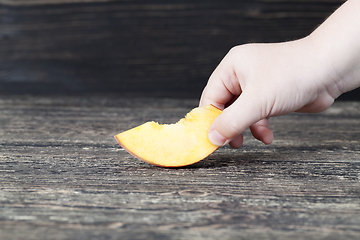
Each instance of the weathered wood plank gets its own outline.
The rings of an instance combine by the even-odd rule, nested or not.
[[[0,0],[0,4],[4,5],[15,6],[25,6],[40,5],[44,5],[63,4],[72,4],[81,3],[106,2],[119,1],[117,0]]]
[[[0,105],[0,239],[223,239],[358,239],[360,235],[360,103],[337,103],[326,112],[319,114],[294,114],[272,119],[271,124],[274,130],[276,140],[271,146],[265,146],[253,139],[246,132],[244,146],[238,150],[223,147],[206,159],[192,166],[176,169],[159,168],[139,161],[121,149],[113,138],[115,134],[146,121],[174,122],[197,104],[196,100],[113,99],[97,98],[67,98],[1,97]]]
[[[277,1],[247,1],[243,0],[213,1],[198,0],[194,1],[95,1],[60,0],[48,1],[37,0],[23,1],[0,1],[0,45],[0,94],[14,93],[19,94],[64,94],[95,93],[143,96],[188,97],[197,98],[211,73],[230,48],[239,44],[251,42],[273,42],[290,40],[306,36],[343,2],[343,0]]]

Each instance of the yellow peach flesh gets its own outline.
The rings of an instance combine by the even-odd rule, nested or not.
[[[184,117],[174,124],[166,124],[162,125],[155,122],[148,122],[124,132],[118,134],[114,137],[122,147],[137,158],[154,165],[166,167],[179,167],[189,165],[197,162],[205,158],[215,151],[218,147],[212,144],[208,139],[208,132],[212,123],[221,112],[221,110],[211,105],[195,108]]]

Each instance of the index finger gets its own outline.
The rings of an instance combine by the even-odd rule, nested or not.
[[[219,65],[214,71],[210,77],[208,82],[202,93],[199,105],[200,106],[211,104],[221,109],[224,109],[227,103],[228,103],[241,94],[241,88],[238,77],[235,70],[231,64],[230,64],[229,60],[226,56]]]

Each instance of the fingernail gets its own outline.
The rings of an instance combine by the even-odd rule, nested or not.
[[[208,139],[209,137],[209,140],[213,145],[218,146],[223,146],[229,143],[229,140],[228,140],[221,135],[218,131],[214,130],[212,130],[209,134]]]

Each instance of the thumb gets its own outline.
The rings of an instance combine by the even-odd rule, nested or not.
[[[260,105],[256,100],[249,97],[243,92],[236,101],[228,107],[215,119],[210,128],[208,137],[211,143],[217,146],[223,146],[227,144],[241,135],[244,130],[249,127],[263,118],[261,115],[261,109]]]

